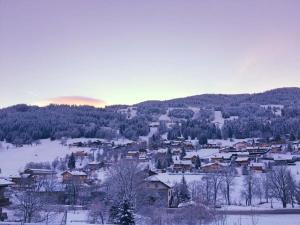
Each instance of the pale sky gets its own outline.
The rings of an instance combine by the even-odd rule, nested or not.
[[[7,106],[19,103],[29,104],[55,102],[86,102],[93,105],[99,105],[103,101],[107,104],[131,104],[146,100],[160,100],[206,93],[235,93],[258,92],[274,88],[300,85],[300,0],[229,0],[223,1],[215,0],[138,0],[134,1],[124,0],[68,0],[34,1],[0,0],[0,106]]]

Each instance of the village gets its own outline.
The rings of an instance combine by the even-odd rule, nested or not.
[[[296,181],[300,181],[300,143],[297,141],[281,143],[265,143],[258,139],[232,140],[210,140],[206,145],[201,145],[196,141],[179,138],[175,140],[164,140],[158,145],[150,149],[145,141],[129,141],[125,143],[114,143],[113,141],[93,140],[73,142],[69,144],[63,143],[71,152],[64,158],[57,159],[50,165],[34,163],[29,164],[17,174],[1,177],[0,182],[0,221],[14,221],[15,217],[12,213],[20,200],[18,194],[28,190],[34,189],[36,195],[45,197],[47,205],[79,206],[86,210],[93,199],[105,199],[106,180],[109,176],[110,168],[121,161],[137,163],[145,175],[143,179],[143,191],[146,192],[149,205],[166,208],[179,208],[186,207],[194,203],[199,196],[194,193],[205,187],[198,184],[201,182],[211,189],[216,185],[216,189],[211,190],[214,197],[208,196],[203,202],[210,201],[215,209],[234,210],[250,206],[259,209],[283,208],[274,196],[266,196],[263,185],[259,191],[255,186],[259,186],[257,182],[263,183],[264,176],[277,167],[283,167],[288,168]],[[188,188],[188,197],[183,200],[176,199],[176,187],[182,182],[186,183]],[[253,185],[253,193],[245,193],[246,179],[250,175],[258,178]],[[284,207],[298,208],[296,196],[290,201],[285,203]]]

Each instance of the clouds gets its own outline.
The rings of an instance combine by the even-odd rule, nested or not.
[[[105,101],[98,99],[88,97],[80,96],[61,96],[59,97],[51,98],[39,101],[33,104],[40,106],[45,106],[51,104],[55,104],[62,105],[60,104],[73,105],[87,105],[97,107],[103,107],[106,105]]]

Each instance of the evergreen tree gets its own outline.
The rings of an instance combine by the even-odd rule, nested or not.
[[[119,223],[117,224],[124,225],[133,225],[135,224],[134,219],[133,210],[131,205],[129,201],[128,200],[124,200],[120,205],[118,211],[118,217]]]
[[[293,133],[291,134],[290,135],[289,140],[291,141],[295,141],[296,139],[295,135]]]
[[[116,224],[118,224],[119,220],[118,222],[118,211],[119,207],[115,205],[112,205],[109,211],[109,223]]]
[[[71,170],[75,169],[76,165],[76,162],[74,154],[72,153],[69,159],[68,164],[68,168]]]
[[[156,168],[158,169],[162,169],[162,167],[160,159],[157,159],[156,164]]]
[[[173,160],[171,150],[169,147],[166,155],[167,166],[169,167],[173,162]]]
[[[180,156],[180,160],[181,160],[186,156],[186,152],[185,148],[182,148]]]
[[[201,165],[200,157],[198,156],[197,155],[195,162],[195,167],[196,169],[200,169]]]
[[[190,194],[188,189],[188,185],[187,184],[184,176],[183,175],[179,188],[178,199],[180,203],[186,202],[190,200]]]
[[[207,137],[204,135],[200,135],[198,138],[200,146],[201,145],[206,145],[208,142]]]

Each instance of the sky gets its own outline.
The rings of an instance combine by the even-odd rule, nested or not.
[[[39,0],[0,0],[0,108],[20,103],[44,105],[52,103],[88,104],[98,106],[116,104],[132,104],[147,100],[161,100],[207,93],[254,93],[280,87],[300,87],[300,0],[294,0],[180,0],[53,0],[49,1]]]

